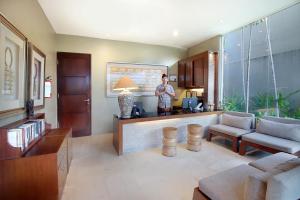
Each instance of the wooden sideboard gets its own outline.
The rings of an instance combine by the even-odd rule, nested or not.
[[[0,159],[0,199],[3,200],[20,200],[18,199],[27,200],[57,200],[61,198],[66,179],[72,159],[72,143],[71,139],[72,133],[72,129],[68,128],[63,129],[55,129],[47,130],[46,134],[42,137],[24,153],[23,153],[18,157],[10,158],[8,157]],[[17,122],[5,127],[5,128],[21,123]]]

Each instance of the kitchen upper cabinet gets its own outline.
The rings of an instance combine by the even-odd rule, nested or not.
[[[183,60],[181,61],[179,61],[178,64],[178,87],[185,87],[185,61]]]
[[[180,61],[179,60],[178,67],[178,87],[191,88],[203,88],[207,87],[208,77],[208,68],[209,62],[208,58],[209,56],[209,52],[205,52],[200,54],[199,54]]]
[[[193,71],[194,83],[194,87],[200,88],[204,88],[205,87],[208,80],[207,81],[208,73],[208,62],[207,57],[203,56],[202,56],[195,58],[193,61]]]
[[[207,100],[207,102],[211,104],[215,104],[215,108],[218,103],[218,52],[211,52],[207,51],[206,52],[178,61],[178,87],[189,89],[198,88],[204,88],[204,96]]]
[[[185,87],[192,88],[194,87],[194,74],[193,76],[194,72],[193,65],[193,60],[188,59],[187,61],[186,59],[185,70]]]

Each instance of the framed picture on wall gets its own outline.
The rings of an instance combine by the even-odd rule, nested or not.
[[[34,107],[35,109],[39,109],[44,108],[44,95],[45,75],[45,69],[46,57],[44,53],[31,43],[28,43],[28,56],[29,76],[29,99],[33,99],[34,101]]]
[[[132,91],[135,96],[154,96],[157,85],[161,84],[161,80],[162,74],[168,74],[168,67],[164,65],[144,64],[128,63],[109,62],[107,65],[107,74],[106,78],[107,84],[107,89],[106,87],[108,97],[117,97],[120,91],[113,90],[114,86],[118,81],[122,77],[126,76],[133,80],[135,84],[138,84],[138,89]]]
[[[171,74],[169,76],[169,82],[177,82],[177,75]]]
[[[7,20],[0,14],[0,79],[0,116],[15,114],[24,112],[25,108],[25,94],[26,86],[25,88],[26,74],[26,48],[27,40],[25,36],[18,30]]]

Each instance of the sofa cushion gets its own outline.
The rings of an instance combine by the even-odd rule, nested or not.
[[[281,163],[275,167],[273,168],[276,170],[283,172],[288,171],[296,167],[300,166],[300,158],[294,158],[292,159],[287,161],[283,163]]]
[[[233,116],[244,117],[248,117],[252,118],[251,129],[255,129],[256,121],[255,115],[252,113],[241,112],[233,111],[225,111],[224,114],[232,115]]]
[[[249,163],[250,166],[256,167],[256,168],[261,170],[265,172],[267,171],[271,171],[273,169],[278,165],[294,158],[296,158],[298,157],[287,153],[281,152],[280,152],[257,160]]]
[[[238,200],[243,199],[244,193],[244,185],[246,178],[250,175],[257,174],[255,173],[260,173],[261,171],[253,167],[244,164],[228,170],[221,172],[209,177],[201,179],[199,182],[199,187],[200,191],[201,191],[211,199],[218,200]]]
[[[233,136],[238,137],[240,136],[251,132],[250,130],[246,130],[233,127],[221,124],[216,124],[218,125],[213,125],[209,126],[209,129],[219,132]]]
[[[299,190],[300,184],[300,166],[287,171],[282,173],[280,173],[268,179],[267,186],[266,200],[292,200],[299,199],[300,197],[300,188]]]
[[[298,124],[287,124],[273,121],[262,119],[259,120],[257,127],[256,132],[271,135],[273,136],[291,140],[300,142],[300,125]]]
[[[254,118],[250,117],[243,117],[226,114],[223,114],[221,124],[237,128],[246,130],[250,130],[251,129],[252,119]]]
[[[266,193],[267,189],[267,183],[268,179],[272,176],[272,174],[268,172],[261,172],[263,173],[259,173],[251,175],[246,178],[244,189],[244,200],[265,200]]]
[[[268,135],[260,133],[255,132],[253,133],[246,134],[242,136],[242,140],[243,140],[258,144],[268,147],[273,148],[277,150],[282,151],[293,154],[299,151],[300,151],[300,142],[293,141],[281,138],[275,137]]]

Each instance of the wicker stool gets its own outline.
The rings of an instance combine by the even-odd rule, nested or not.
[[[164,128],[163,129],[163,145],[162,154],[166,156],[171,157],[176,156],[176,148],[177,138],[176,140],[177,132],[177,128],[173,127],[166,127]]]
[[[187,149],[192,151],[196,151],[196,152],[201,150],[201,139],[203,135],[203,131],[202,126],[201,126],[197,124],[189,124],[188,126]]]

